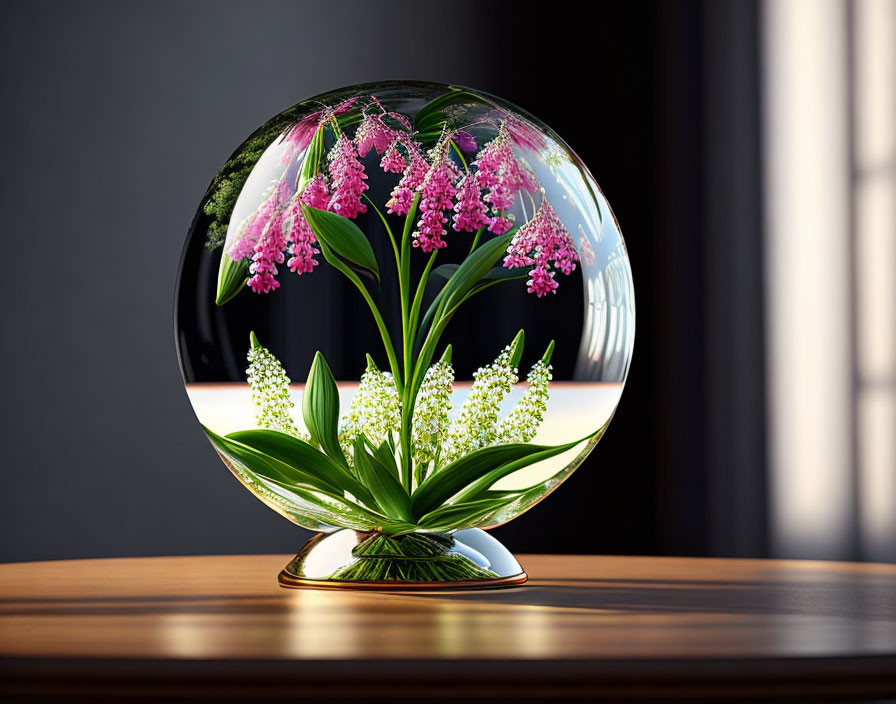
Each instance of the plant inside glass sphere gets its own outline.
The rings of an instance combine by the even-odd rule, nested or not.
[[[233,330],[225,314],[239,294],[264,298],[289,295],[281,286],[282,277],[312,277],[331,267],[365,307],[377,333],[358,357],[359,383],[339,384],[319,347],[307,369],[285,369],[276,349],[247,318],[245,383],[255,409],[254,423],[235,429],[225,396],[199,384],[188,384],[191,399],[209,439],[232,472],[265,503],[300,526],[319,531],[279,576],[285,586],[351,586],[360,588],[485,587],[522,583],[527,575],[501,543],[479,530],[506,522],[534,505],[578,467],[605,431],[621,393],[633,345],[634,311],[629,264],[615,218],[584,166],[555,133],[502,100],[466,88],[404,82],[365,85],[334,92],[300,104],[271,120],[237,151],[211,185],[192,234],[206,239],[205,259],[218,261],[213,295],[203,296],[202,276],[188,275],[190,241],[182,265],[177,327],[185,328],[183,305],[217,307],[202,314],[207,325]],[[519,384],[526,341],[523,329],[480,363],[470,384],[457,384],[451,358],[462,343],[443,340],[451,321],[472,306],[488,305],[495,289],[518,286],[528,294],[526,305],[536,306],[572,280],[585,294],[585,315],[575,372],[552,432],[543,427],[552,400],[554,340],[545,343],[528,366],[525,385]],[[266,309],[258,324],[296,327],[304,338],[324,333],[295,316],[276,316]],[[197,356],[181,333],[178,341],[188,383]],[[326,306],[310,286],[301,306]],[[288,374],[307,374],[305,385],[292,385]],[[495,316],[512,318],[516,310],[493,310]]]

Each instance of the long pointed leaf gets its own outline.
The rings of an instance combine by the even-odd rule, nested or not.
[[[220,307],[237,295],[244,287],[248,279],[248,260],[236,262],[227,254],[222,252],[219,267],[215,303]]]
[[[228,433],[227,439],[233,440],[297,469],[318,478],[322,483],[336,490],[346,491],[360,498],[366,498],[366,489],[350,473],[344,466],[302,440],[278,431],[258,429]]]
[[[382,443],[379,447],[375,449],[373,453],[377,460],[395,476],[397,481],[399,472],[394,451],[387,440]]]
[[[337,214],[303,205],[302,209],[308,223],[317,238],[322,241],[339,256],[373,273],[375,277],[379,280],[379,271],[377,261],[369,241],[362,231],[350,220]]]
[[[492,475],[512,463],[520,462],[537,455],[537,459],[532,459],[529,464],[558,454],[572,448],[582,440],[578,440],[574,442],[556,446],[543,446],[526,443],[513,443],[491,446],[477,450],[451,463],[436,473],[429,476],[415,491],[412,498],[412,504],[415,516],[421,517],[433,510],[487,474]]]
[[[306,485],[328,491],[339,491],[339,487],[334,483],[316,473],[306,471],[288,464],[257,449],[241,442],[237,439],[220,436],[204,426],[203,430],[215,446],[229,455],[236,458],[254,472],[268,478],[290,483]]]
[[[379,506],[386,515],[392,518],[407,522],[413,522],[410,499],[408,494],[393,474],[374,457],[367,452],[363,438],[358,437],[354,442],[354,462],[360,481],[367,487]]]
[[[327,455],[344,465],[345,460],[338,438],[339,398],[337,385],[324,356],[317,352],[310,368],[303,396],[303,416],[313,442],[321,446]]]
[[[471,483],[454,497],[459,502],[470,500],[476,497],[486,490],[500,479],[516,471],[541,461],[555,456],[573,448],[589,438],[582,439],[562,445],[542,449],[529,455],[507,463],[490,471]]]
[[[369,510],[340,494],[338,490],[323,488],[316,483],[314,478],[229,438],[220,436],[204,428],[217,451],[248,488],[267,504],[296,524],[314,530],[321,530],[330,527],[340,527],[363,531],[384,529],[391,533],[406,532],[413,528],[407,523],[393,520]]]
[[[421,528],[435,532],[441,532],[451,530],[460,530],[472,526],[479,519],[516,500],[519,496],[519,492],[510,492],[503,496],[441,506],[422,517],[416,524]]]
[[[456,303],[460,302],[467,293],[496,267],[494,266],[506,250],[515,231],[511,231],[485,243],[468,256],[461,265],[456,267],[447,282],[430,305],[423,317],[418,336],[418,342],[422,340],[424,332],[439,311],[449,309]],[[448,273],[452,265],[439,266],[430,276],[430,280],[440,270],[438,277]]]

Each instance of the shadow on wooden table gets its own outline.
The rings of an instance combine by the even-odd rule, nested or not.
[[[875,619],[896,617],[896,594],[887,580],[864,575],[854,579],[806,581],[765,580],[759,581],[708,581],[632,579],[564,579],[557,581],[533,580],[521,587],[498,590],[432,594],[415,593],[412,597],[489,604],[506,604],[614,612],[635,612],[759,614],[795,614]]]

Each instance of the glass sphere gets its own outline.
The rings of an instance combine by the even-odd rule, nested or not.
[[[197,416],[226,465],[258,498],[299,526],[326,532],[346,529],[396,535],[449,535],[458,530],[499,526],[535,505],[581,465],[603,434],[619,402],[633,351],[635,311],[630,265],[618,223],[588,169],[558,135],[534,117],[499,98],[467,88],[418,82],[391,82],[348,87],[301,102],[268,121],[233,153],[211,184],[193,220],[182,257],[175,310],[177,343],[186,389]]]

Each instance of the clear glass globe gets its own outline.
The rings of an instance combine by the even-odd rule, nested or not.
[[[236,150],[209,186],[190,228],[181,264],[175,313],[177,342],[186,387],[197,416],[228,467],[260,499],[298,525],[328,533],[342,529],[390,535],[440,535],[501,524],[532,507],[579,467],[603,434],[620,399],[633,350],[635,310],[630,265],[617,221],[589,171],[558,135],[534,117],[499,98],[469,89],[417,81],[358,85],[305,100],[270,120]]]

